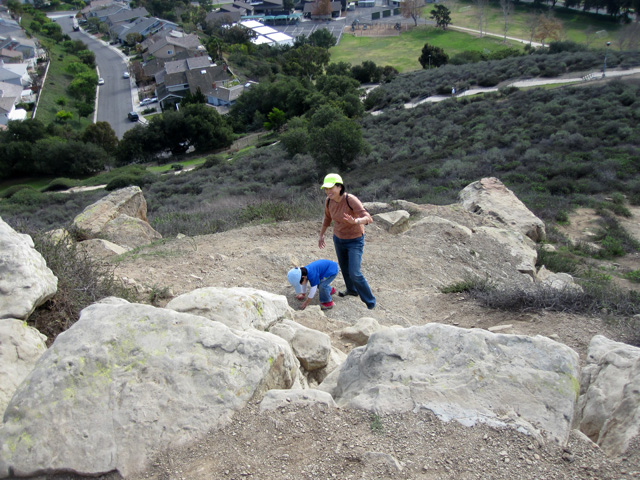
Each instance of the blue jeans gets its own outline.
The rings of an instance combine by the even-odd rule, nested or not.
[[[331,282],[335,279],[337,275],[333,275],[329,277],[322,278],[318,286],[319,294],[319,299],[320,303],[326,303],[331,302]]]
[[[340,239],[334,235],[333,237],[336,254],[338,261],[344,280],[347,291],[353,292],[357,292],[361,299],[370,309],[377,303],[364,276],[361,272],[361,261],[363,253],[364,243],[364,235],[354,239]]]

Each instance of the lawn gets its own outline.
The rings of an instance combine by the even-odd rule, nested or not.
[[[445,31],[429,26],[420,26],[403,33],[399,36],[387,37],[355,37],[349,34],[342,35],[340,44],[330,49],[331,62],[346,62],[356,66],[366,60],[370,60],[380,66],[392,65],[401,73],[422,69],[418,60],[420,56],[425,43],[443,48],[450,57],[458,53],[471,50],[476,51],[494,52],[505,48],[501,40],[488,37],[479,38],[467,34],[449,30]],[[524,48],[520,43],[508,43],[506,46]]]
[[[612,19],[607,15],[598,14],[563,8],[554,8],[552,12],[554,17],[563,23],[565,39],[580,43],[593,43],[594,48],[596,41],[602,42],[602,46],[614,36],[620,27],[618,22]],[[452,25],[474,29],[478,30],[478,11],[476,5],[471,0],[447,0],[445,4],[451,11]],[[508,25],[507,36],[530,40],[530,29],[526,26],[529,16],[536,14],[540,14],[540,10],[535,9],[531,4],[519,2],[515,6],[515,10],[508,18]],[[488,7],[487,20],[487,25],[484,30],[491,33],[504,34],[504,17],[497,1],[492,1]],[[425,19],[429,16],[430,7],[425,7],[424,11]]]

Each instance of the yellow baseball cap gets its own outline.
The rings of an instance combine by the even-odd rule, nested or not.
[[[343,180],[342,180],[341,176],[335,173],[331,173],[327,175],[326,175],[324,179],[324,182],[321,188],[330,188],[334,186],[336,184],[343,184]]]

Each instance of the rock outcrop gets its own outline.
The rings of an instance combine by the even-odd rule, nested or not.
[[[544,222],[538,218],[497,178],[491,177],[482,179],[467,186],[459,194],[460,201],[464,208],[470,212],[492,216],[507,228],[520,232],[530,238],[535,242],[545,239],[545,229]]]
[[[0,218],[0,319],[27,319],[36,308],[41,305],[55,294],[57,290],[57,279],[47,265],[41,254],[35,250],[33,240],[29,235],[17,233]]]
[[[577,407],[576,422],[580,430],[610,455],[621,455],[626,451],[632,438],[640,434],[640,348],[613,341],[599,335],[593,338],[589,345],[587,360],[582,372],[579,401]]]
[[[232,288],[207,287],[197,289],[177,297],[169,302],[165,307],[173,310],[201,316],[221,322],[233,329],[245,330],[253,328],[264,331],[282,319],[291,319],[291,309],[288,304],[286,297],[255,289],[238,287]]]
[[[76,216],[73,223],[85,240],[101,237],[128,249],[149,243],[163,237],[149,225],[147,218],[147,204],[140,188],[136,186],[132,186],[115,191],[84,209],[82,213]]]
[[[130,304],[120,299],[109,299],[104,303],[95,304],[83,310],[79,320],[68,330],[58,337],[14,395],[6,410],[0,436],[0,477],[33,475],[38,472],[66,471],[87,475],[95,475],[116,470],[124,476],[143,469],[154,455],[164,449],[184,444],[229,421],[234,412],[253,399],[261,399],[269,389],[287,389],[293,387],[298,373],[298,363],[286,342],[275,335],[257,331],[233,331],[223,324],[199,316],[137,304]]]
[[[424,408],[432,411],[445,421],[454,419],[467,426],[482,422],[497,426],[509,425],[541,438],[543,433],[561,444],[565,443],[568,437],[579,387],[579,366],[577,353],[568,347],[544,337],[495,334],[479,329],[468,330],[440,324],[430,324],[422,326],[400,329],[390,328],[374,333],[366,346],[352,350],[344,364],[327,378],[318,388],[331,394],[340,407],[360,408],[374,412],[406,412]]]
[[[46,350],[46,337],[23,321],[14,319],[0,320],[0,413],[4,411],[15,390],[32,370],[36,362]]]

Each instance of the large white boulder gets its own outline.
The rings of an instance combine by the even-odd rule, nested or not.
[[[18,233],[0,218],[0,319],[27,319],[37,307],[41,305],[55,294],[57,290],[57,279],[47,265],[41,254],[35,249],[32,238],[28,235]]]
[[[260,330],[267,330],[270,326],[283,319],[291,319],[292,311],[285,296],[251,288],[237,287],[232,288],[214,287],[207,287],[197,289],[179,296],[169,302],[166,308],[181,312],[189,313],[222,322],[231,328],[243,330],[254,328]]]
[[[0,413],[4,412],[9,401],[18,386],[32,370],[37,360],[46,350],[46,336],[29,326],[23,321],[15,319],[0,320]]]
[[[597,335],[590,341],[586,363],[582,371],[580,394],[577,407],[576,422],[580,430],[610,455],[622,455],[627,449],[631,439],[640,434],[640,348],[610,340],[603,336]]]
[[[459,201],[467,211],[492,217],[506,228],[512,229],[520,232],[537,242],[545,238],[545,229],[544,222],[537,217],[497,178],[490,177],[471,183],[459,193]]]
[[[194,441],[213,429],[224,424],[250,400],[259,400],[269,389],[285,389],[293,387],[298,373],[298,362],[287,343],[275,335],[258,331],[233,331],[223,324],[206,318],[175,311],[111,299],[105,303],[95,304],[83,310],[79,320],[68,330],[58,336],[54,343],[39,359],[34,369],[18,389],[7,407],[0,433],[0,477],[33,475],[37,472],[71,472],[91,476],[117,470],[124,478],[148,466],[150,460],[162,450]]]
[[[329,336],[322,332],[308,328],[291,320],[284,320],[273,325],[268,331],[286,340],[291,346],[296,356],[304,369],[308,372],[318,370],[327,366],[331,352],[331,342]]]
[[[353,349],[342,366],[330,374],[318,388],[331,394],[339,406],[364,409],[378,413],[405,412],[423,408],[432,411],[445,421],[454,419],[466,425],[482,422],[497,426],[511,426],[542,438],[542,433],[562,444],[567,442],[579,387],[578,382],[579,370],[577,353],[568,347],[541,336],[531,337],[515,335],[495,334],[479,329],[469,330],[435,323],[417,327],[385,329],[372,334],[366,346]]]

